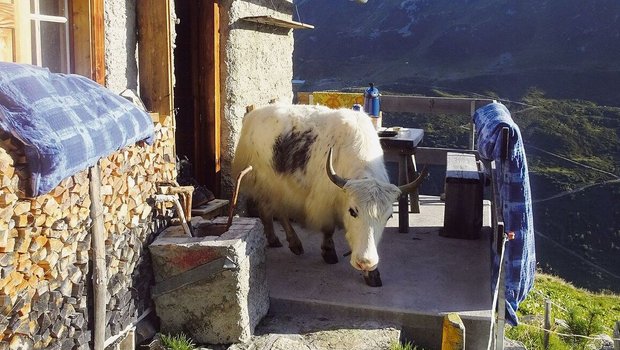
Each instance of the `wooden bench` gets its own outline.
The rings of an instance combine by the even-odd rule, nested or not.
[[[470,153],[465,153],[447,152],[447,164],[445,182],[445,197],[444,226],[440,233],[441,236],[453,238],[472,239],[479,239],[482,226],[483,190],[483,178],[479,170],[475,155]]]
[[[228,215],[228,209],[229,201],[224,199],[213,199],[207,203],[197,208],[193,208],[191,212],[193,217],[201,217],[209,220],[219,216],[224,216]]]

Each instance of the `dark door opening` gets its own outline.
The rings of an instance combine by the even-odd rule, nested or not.
[[[176,80],[174,90],[176,113],[176,139],[177,153],[181,160],[186,156],[193,168],[192,177],[201,185],[205,186],[217,196],[220,196],[220,153],[219,136],[220,132],[219,113],[219,21],[218,2],[213,0],[176,0],[175,5],[176,14],[179,20],[176,26],[176,47],[174,51],[174,63]]]

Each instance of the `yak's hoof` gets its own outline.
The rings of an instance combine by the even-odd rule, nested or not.
[[[338,263],[339,260],[335,250],[331,250],[327,251],[323,250],[322,253],[323,260],[328,264],[334,264]]]
[[[304,253],[304,251],[303,246],[299,245],[297,246],[289,246],[289,249],[296,255],[300,255]]]
[[[364,272],[364,279],[367,285],[373,287],[380,287],[382,286],[382,282],[380,276],[379,269],[374,270],[366,272]]]
[[[268,242],[268,246],[274,248],[282,247],[282,244],[276,237],[275,240],[269,240]]]

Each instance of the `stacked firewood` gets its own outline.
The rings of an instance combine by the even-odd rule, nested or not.
[[[174,145],[173,130],[169,125],[156,124],[156,143],[152,146],[141,146],[129,147],[113,154],[100,162],[101,172],[101,190],[105,231],[107,235],[106,240],[106,261],[108,280],[108,291],[107,312],[108,326],[106,330],[106,337],[117,334],[134,321],[138,315],[151,306],[150,299],[146,299],[152,280],[150,258],[146,248],[164,226],[163,217],[156,221],[157,215],[164,214],[172,215],[172,205],[164,203],[155,205],[152,199],[157,190],[158,184],[173,182],[176,178],[176,170],[174,160]]]
[[[90,206],[88,170],[84,170],[64,180],[50,193],[34,198],[25,198],[20,187],[27,182],[23,171],[26,167],[22,146],[12,137],[3,133],[0,137],[0,348],[88,349],[91,338],[88,306],[92,304],[90,251],[91,245],[90,229],[92,224]],[[101,177],[101,195],[106,241],[106,259],[108,270],[107,337],[117,334],[149,306],[148,293],[151,273],[146,246],[163,224],[164,217],[154,221],[156,214],[170,214],[170,207],[157,208],[151,200],[158,182],[172,182],[176,177],[174,157],[174,132],[170,118],[164,118],[163,123],[156,123],[156,141],[154,145],[134,145],[119,151],[100,161]]]
[[[15,139],[3,135],[0,151],[0,267],[0,303],[2,310],[0,320],[0,339],[12,348],[53,348],[71,344],[80,348],[87,348],[90,336],[87,330],[87,302],[85,291],[87,281],[89,257],[88,252],[90,216],[89,183],[86,170],[66,179],[50,193],[34,198],[25,198],[20,188],[27,180],[23,174],[26,166]]]

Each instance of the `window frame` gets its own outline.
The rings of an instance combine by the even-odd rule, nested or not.
[[[67,0],[69,9],[68,13],[69,29],[69,51],[71,59],[71,63],[68,71],[85,76],[103,85],[105,84],[104,11],[104,0]],[[3,31],[2,43],[9,43],[11,51],[9,55],[2,58],[17,63],[32,64],[32,45],[30,0],[0,0],[0,27]]]
[[[103,4],[104,0],[69,0],[69,6],[71,39],[70,42],[72,61],[71,72],[85,76],[103,85],[105,84],[105,62],[104,39],[104,8]]]
[[[65,48],[61,49],[61,54],[64,58],[61,63],[65,73],[73,73],[72,67],[71,32],[70,23],[71,25],[70,11],[69,4],[72,0],[61,0],[64,4],[64,15],[46,15],[40,13],[40,0],[33,0],[30,10],[29,19],[31,27],[30,26],[30,31],[34,40],[33,44],[31,40],[31,47],[34,47],[34,51],[33,64],[38,65],[43,65],[43,56],[41,42],[41,23],[56,23],[65,25],[64,38],[63,43]],[[32,32],[34,27],[34,34]]]

